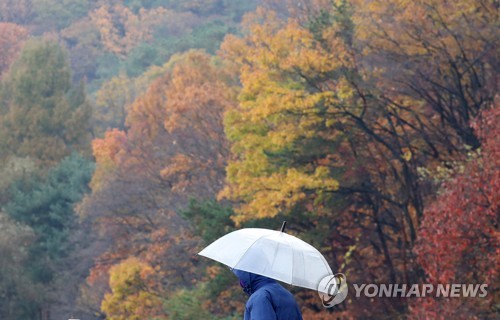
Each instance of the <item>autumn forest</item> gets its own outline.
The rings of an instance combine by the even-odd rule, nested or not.
[[[287,232],[313,245],[324,255],[334,273],[344,273],[350,284],[488,284],[485,298],[427,296],[420,298],[355,297],[353,289],[341,304],[325,309],[316,291],[287,285],[307,319],[496,319],[500,311],[499,287],[500,121],[498,81],[499,3],[489,0],[0,0],[0,319],[14,320],[85,319],[135,320],[152,319],[242,319],[246,298],[235,276],[224,266],[196,254],[204,247],[230,231],[248,227],[277,229],[287,220]]]

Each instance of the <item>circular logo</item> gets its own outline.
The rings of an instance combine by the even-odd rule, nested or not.
[[[340,273],[334,275],[330,275],[323,278],[318,285],[317,291],[322,301],[322,303],[325,308],[329,308],[341,303],[346,298],[348,291],[347,281],[345,275]]]

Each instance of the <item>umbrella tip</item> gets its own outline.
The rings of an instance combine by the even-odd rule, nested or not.
[[[283,221],[283,223],[280,231],[283,232],[285,231],[285,229],[287,221]]]

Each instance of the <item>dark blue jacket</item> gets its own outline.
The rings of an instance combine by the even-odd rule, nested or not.
[[[263,276],[235,269],[233,272],[237,275],[244,290],[250,297],[247,302],[245,311],[244,320],[302,320],[301,312],[292,294],[274,280]]]

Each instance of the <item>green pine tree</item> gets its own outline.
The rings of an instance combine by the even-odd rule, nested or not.
[[[11,156],[30,157],[46,164],[54,164],[74,151],[88,151],[90,138],[90,126],[91,108],[85,97],[83,85],[73,86],[71,82],[71,73],[66,53],[57,43],[39,40],[34,40],[27,43],[19,57],[14,63],[8,77],[4,80],[0,94],[0,104],[3,108],[0,117],[0,159],[4,160]]]
[[[52,265],[67,253],[68,248],[67,241],[68,236],[76,222],[73,206],[80,201],[84,193],[88,191],[88,186],[93,170],[93,164],[88,160],[77,154],[73,154],[61,161],[58,166],[50,170],[45,177],[38,175],[31,175],[13,183],[10,189],[10,201],[5,205],[4,210],[12,219],[30,227],[34,231],[37,241],[29,248],[30,256],[27,265],[33,280],[45,283],[52,281]]]

